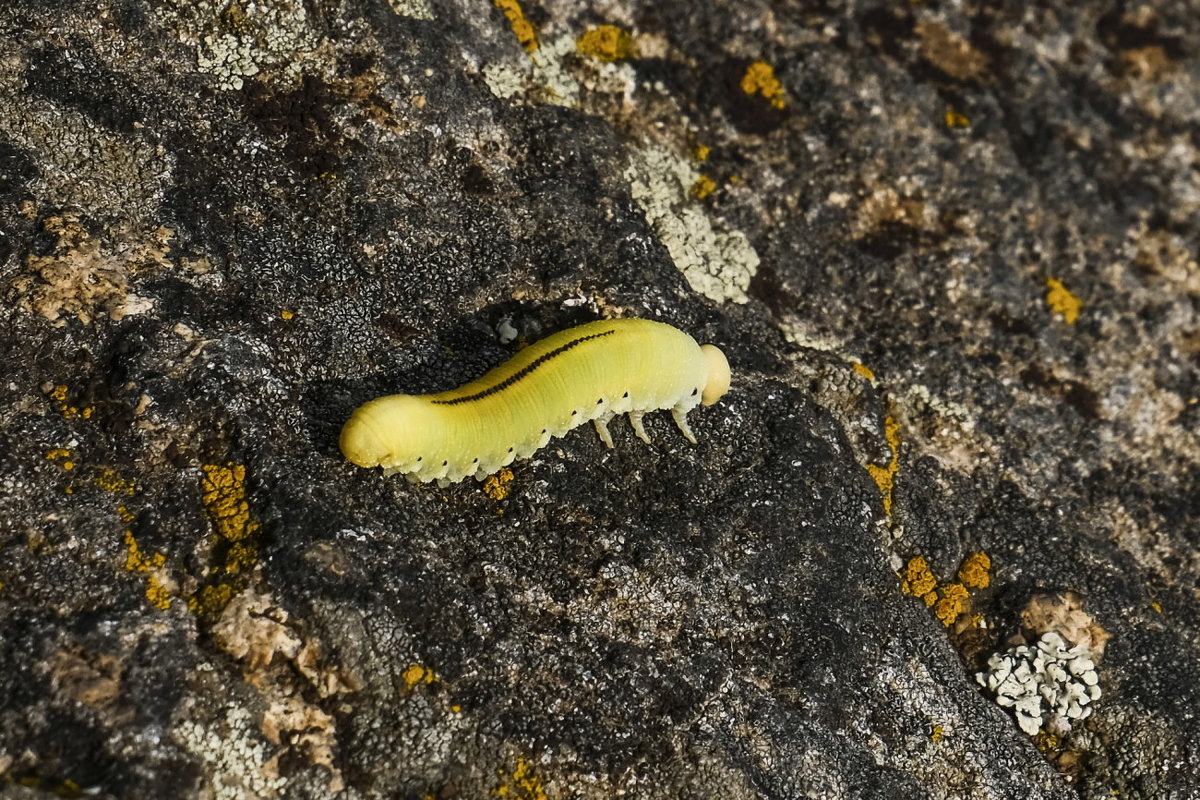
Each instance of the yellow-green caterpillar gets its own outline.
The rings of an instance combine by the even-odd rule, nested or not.
[[[668,324],[638,319],[596,321],[560,332],[526,348],[479,379],[451,391],[426,395],[390,395],[370,401],[355,410],[341,431],[340,448],[348,460],[361,467],[383,466],[386,474],[403,473],[410,482],[438,480],[441,485],[473,475],[481,479],[517,459],[527,457],[550,440],[591,419],[606,446],[613,447],[606,423],[615,415],[626,413],[637,436],[649,443],[640,419],[648,410],[669,409],[687,440],[696,443],[685,417],[697,404],[712,405],[729,389],[731,374],[724,354],[713,345],[700,346],[692,337]]]

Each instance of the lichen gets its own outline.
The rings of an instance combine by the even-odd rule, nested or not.
[[[1052,312],[1059,314],[1067,324],[1074,324],[1078,318],[1083,305],[1082,300],[1068,290],[1060,280],[1053,278],[1047,278],[1045,283],[1047,287],[1046,302]]]
[[[394,13],[400,16],[416,19],[429,20],[435,19],[435,15],[431,6],[428,0],[388,0],[389,5]]]
[[[901,577],[901,589],[904,593],[921,598],[928,606],[932,606],[936,601],[936,594],[934,590],[937,582],[936,578],[929,568],[925,558],[917,556],[909,560]]]
[[[141,270],[167,268],[168,241],[174,232],[164,227],[140,234],[127,227],[113,233],[111,238],[103,239],[90,235],[77,213],[67,213],[45,219],[43,229],[57,238],[54,248],[46,255],[27,254],[25,261],[25,273],[12,282],[19,306],[60,326],[71,316],[86,324],[104,315],[115,321],[151,310],[153,303],[148,298],[140,297],[130,290],[130,278]]]
[[[885,439],[891,455],[888,463],[883,467],[868,463],[866,469],[876,483],[882,496],[882,504],[885,515],[890,517],[892,512],[893,493],[895,477],[899,469],[899,423],[890,414],[885,418],[884,429]]]
[[[714,180],[707,175],[701,174],[693,184],[689,192],[697,199],[703,199],[710,195],[716,188],[716,184]]]
[[[534,772],[532,766],[526,759],[518,757],[512,770],[508,771],[502,768],[497,770],[501,783],[492,792],[494,796],[516,800],[549,800],[539,777]]]
[[[319,48],[321,37],[310,21],[305,4],[273,0],[240,3],[236,0],[200,0],[196,2],[176,0],[173,8],[166,4],[157,12],[164,27],[174,28],[180,41],[194,51],[198,71],[213,77],[218,87],[227,90],[240,90],[248,78],[259,76],[289,81],[315,68],[315,61],[322,57]]]
[[[246,473],[244,465],[229,462],[223,465],[208,464],[202,467],[202,504],[219,537],[218,556],[219,564],[213,570],[210,582],[188,600],[189,608],[198,615],[212,617],[219,614],[244,586],[250,570],[258,561],[259,551],[260,523],[251,515],[245,487]]]
[[[492,499],[498,501],[507,498],[509,491],[509,485],[514,477],[512,471],[505,467],[500,469],[494,474],[487,477],[484,484],[483,490],[485,494]]]
[[[208,790],[216,800],[244,800],[249,797],[260,798],[274,797],[287,785],[287,780],[279,776],[272,761],[269,748],[252,729],[250,711],[240,707],[228,707],[221,722],[207,724],[186,719],[171,732],[182,746],[206,764],[209,772]]]
[[[434,670],[428,668],[417,664],[412,664],[403,671],[401,676],[407,689],[411,690],[416,686],[422,684],[429,684],[437,680],[437,676]]]
[[[759,257],[744,234],[738,231],[719,231],[704,211],[695,204],[691,189],[701,177],[688,160],[655,147],[637,153],[624,174],[633,197],[645,214],[649,223],[667,250],[676,267],[682,272],[694,290],[717,302],[747,303],[746,291],[759,265]]]
[[[502,11],[509,22],[513,32],[519,43],[524,47],[527,52],[532,53],[538,49],[539,45],[537,30],[531,22],[526,18],[518,0],[493,0],[494,5]]]
[[[579,52],[606,62],[621,60],[629,57],[632,53],[632,39],[628,32],[616,26],[610,25],[602,25],[588,30],[577,39],[576,47]]]
[[[765,98],[775,109],[782,109],[786,107],[783,88],[775,75],[773,67],[768,63],[761,61],[755,61],[748,66],[740,82],[740,88],[747,94],[751,95],[758,94]]]
[[[934,606],[935,615],[945,627],[950,627],[969,606],[969,595],[967,589],[960,583],[951,583],[938,588],[938,598]]]
[[[967,587],[980,589],[988,587],[990,583],[991,558],[985,553],[977,552],[967,556],[958,572],[958,576],[963,585]]]
[[[142,553],[132,531],[128,529],[124,531],[124,540],[127,550],[125,565],[127,571],[147,573],[145,595],[148,601],[153,605],[164,610],[170,607],[171,602],[169,592],[158,574],[165,563],[165,556],[161,553],[156,552],[148,557]]]

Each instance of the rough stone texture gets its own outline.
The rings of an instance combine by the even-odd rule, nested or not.
[[[1200,268],[1200,19],[1192,3],[845,2],[466,3],[452,0],[64,1],[0,6],[0,786],[7,797],[80,793],[123,798],[684,798],[1188,798],[1200,796]],[[352,407],[382,392],[441,390],[478,375],[513,352],[497,332],[514,328],[525,341],[606,314],[668,319],[730,355],[736,386],[721,404],[692,414],[700,445],[684,443],[663,414],[647,420],[652,447],[615,425],[616,450],[577,430],[489,486],[415,487],[345,463],[336,435]],[[1021,628],[1020,611],[1034,594],[1072,589],[1109,641],[1098,667],[1104,694],[1091,717],[1066,735],[1029,737],[970,677]]]

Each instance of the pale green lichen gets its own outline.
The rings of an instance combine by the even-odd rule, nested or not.
[[[388,0],[390,6],[393,12],[398,15],[414,19],[431,20],[436,17],[428,0]]]
[[[580,85],[567,71],[564,58],[575,51],[575,40],[567,35],[548,41],[543,41],[537,49],[532,51],[519,63],[498,63],[486,65],[482,70],[485,83],[495,96],[507,100],[523,92],[527,93],[531,101],[543,104],[570,107],[577,107],[579,103]]]
[[[743,304],[748,299],[746,292],[759,264],[759,257],[743,232],[719,230],[693,196],[692,190],[701,176],[693,167],[688,159],[657,148],[647,148],[636,153],[624,176],[629,183],[631,194],[646,215],[648,221],[666,248],[676,267],[682,272],[694,290],[717,302],[731,301]]]
[[[243,800],[248,797],[261,798],[273,797],[287,785],[287,780],[278,776],[270,748],[253,730],[250,711],[239,707],[227,708],[222,725],[208,725],[193,721],[185,721],[176,727],[173,734],[183,747],[204,762],[208,768],[208,790],[216,800]]]
[[[236,0],[175,1],[174,8],[164,7],[159,12],[160,23],[167,27],[174,27],[180,41],[194,49],[198,71],[215,77],[219,88],[237,90],[243,86],[245,79],[264,73],[275,73],[287,82],[311,70],[321,38],[308,18],[305,4],[278,0],[258,0],[251,2]]]

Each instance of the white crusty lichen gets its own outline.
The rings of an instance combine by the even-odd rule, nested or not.
[[[390,6],[393,12],[401,16],[417,19],[427,20],[431,20],[436,17],[428,0],[388,0]]]
[[[175,738],[190,752],[201,759],[208,767],[210,780],[209,791],[216,800],[242,800],[274,797],[286,784],[287,780],[279,777],[268,746],[251,729],[251,716],[248,710],[238,707],[229,707],[221,724],[204,724],[188,719],[174,729]]]
[[[1032,646],[1021,645],[1000,653],[993,654],[988,663],[988,671],[976,673],[976,681],[994,693],[997,704],[1013,710],[1021,730],[1032,736],[1045,727],[1051,732],[1064,733],[1070,730],[1071,722],[1087,718],[1101,695],[1096,668],[1088,648],[1082,644],[1071,646],[1056,632],[1047,632]]]
[[[579,106],[580,85],[566,70],[565,58],[575,51],[575,39],[569,36],[563,36],[556,39],[544,41],[534,51],[522,56],[518,62],[499,62],[486,65],[482,70],[484,81],[494,95],[507,100],[523,92],[531,102],[574,108]]]
[[[649,148],[636,153],[624,175],[629,184],[632,197],[639,205],[676,266],[684,275],[693,289],[717,302],[730,301],[742,304],[748,300],[746,292],[759,264],[759,256],[741,231],[718,231],[691,194],[691,189],[701,177],[687,159],[657,148]]]
[[[183,2],[177,1],[174,8],[163,6],[159,16],[163,23],[175,27],[180,40],[195,49],[197,66],[200,72],[214,76],[222,89],[241,89],[245,79],[270,70],[277,70],[284,78],[291,79],[303,74],[321,38],[308,20],[305,4],[279,0],[257,0],[253,2],[234,2],[207,0]]]

